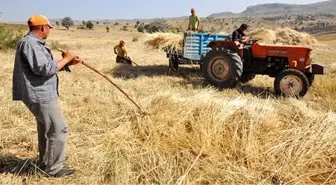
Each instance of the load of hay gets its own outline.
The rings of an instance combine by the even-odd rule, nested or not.
[[[259,42],[266,44],[288,45],[313,45],[318,43],[318,41],[312,36],[307,33],[305,33],[299,32],[289,28],[284,28],[273,30],[271,30],[262,28],[253,31],[248,34],[248,35],[251,40],[260,40]]]
[[[146,36],[148,36],[148,40],[145,41],[145,46],[146,44],[148,48],[153,49],[161,49],[165,51],[174,52],[176,51],[177,52],[183,51],[183,35],[176,34],[170,33],[156,33],[154,34],[150,34]]]

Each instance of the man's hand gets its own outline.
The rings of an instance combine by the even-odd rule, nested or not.
[[[72,66],[70,65],[75,65],[82,62],[82,59],[78,56],[76,56],[72,61],[67,64],[69,65]]]
[[[70,62],[71,61],[75,59],[76,55],[75,53],[71,51],[67,51],[67,52],[62,53],[62,57],[68,61]]]

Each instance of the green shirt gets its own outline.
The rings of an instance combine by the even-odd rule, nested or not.
[[[198,29],[198,25],[199,17],[196,15],[191,15],[189,18],[189,28],[192,29]]]

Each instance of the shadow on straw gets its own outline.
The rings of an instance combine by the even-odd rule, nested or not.
[[[134,66],[123,64],[116,66],[111,72],[111,75],[116,78],[131,79],[135,79],[144,76],[148,77],[163,76],[168,76],[179,77],[184,79],[178,84],[184,86],[190,86],[194,88],[205,88],[211,86],[203,77],[199,67],[181,66],[178,71],[170,71],[167,65],[161,65],[139,66]],[[243,84],[239,83],[235,89],[241,93],[248,95],[249,94],[256,96],[263,99],[276,98],[273,89],[268,87],[262,87],[254,86],[250,84]],[[219,89],[220,91],[226,89]]]
[[[274,93],[274,92],[273,88],[267,87],[262,87],[254,86],[250,84],[240,84],[237,86],[237,90],[242,93],[246,94],[250,94],[254,96],[256,96],[263,99],[270,99],[277,98]]]
[[[170,71],[167,65],[160,65],[140,66],[133,66],[125,64],[119,64],[113,69],[112,69],[111,73],[113,77],[117,78],[134,79],[143,76],[151,77],[160,76],[167,76],[184,77],[182,78],[193,76],[200,76],[201,74],[199,67],[182,67],[177,71]]]
[[[21,159],[16,157],[10,156],[0,156],[0,173],[8,174],[12,174],[17,175],[24,176],[36,174],[38,172],[42,172],[42,170],[38,168],[37,161],[37,159],[36,158],[30,159]]]

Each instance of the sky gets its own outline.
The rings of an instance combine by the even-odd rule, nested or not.
[[[237,13],[244,11],[248,6],[260,4],[273,3],[309,4],[310,3],[321,2],[322,0],[249,0],[0,0],[0,22],[26,22],[31,15],[38,14],[44,15],[50,19],[56,19],[68,16],[75,20],[115,19],[120,19],[161,18],[186,16],[190,14],[190,9],[195,8],[198,15],[202,17],[206,17],[212,13],[216,13],[220,12],[229,11]]]

